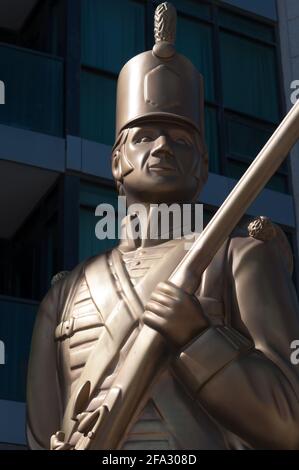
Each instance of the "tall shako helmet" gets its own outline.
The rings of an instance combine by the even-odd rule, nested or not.
[[[140,54],[134,57],[125,64],[120,73],[117,86],[116,131],[116,140],[122,130],[128,127],[147,120],[163,120],[182,121],[191,125],[204,136],[204,100],[203,77],[186,57],[176,52],[175,46],[176,24],[176,11],[172,4],[165,2],[157,7],[155,13],[155,44],[152,50]]]

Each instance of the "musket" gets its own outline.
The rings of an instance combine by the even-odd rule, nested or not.
[[[203,273],[210,263],[217,252],[256,197],[276,171],[284,160],[293,146],[299,138],[299,101],[297,101],[236,185],[169,278],[170,282],[181,288],[191,295],[197,290]],[[138,409],[145,399],[147,391],[156,378],[158,373],[169,358],[169,353],[165,341],[159,333],[144,325],[128,354],[120,371],[108,392],[103,403],[95,413],[88,433],[80,438],[75,449],[117,449]]]

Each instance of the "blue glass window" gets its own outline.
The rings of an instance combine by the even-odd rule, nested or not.
[[[118,240],[104,239],[106,240],[100,240],[96,237],[95,232],[96,224],[100,218],[95,216],[95,210],[98,205],[102,203],[107,203],[112,205],[115,209],[115,215],[117,218],[117,194],[115,190],[101,187],[85,183],[82,183],[80,193],[80,211],[79,234],[79,257],[80,261],[97,254],[107,251],[115,246],[118,242]]]
[[[5,297],[0,297],[0,340],[4,343],[5,357],[5,364],[0,366],[0,399],[4,399],[24,402],[26,399],[26,387],[27,369],[32,332],[38,306],[36,302],[24,302],[12,299],[5,299]]]
[[[63,61],[59,59],[24,49],[19,49],[12,46],[6,46],[0,45],[0,75],[1,79],[5,84],[5,105],[0,105],[0,123],[61,136],[64,132],[63,125]]]
[[[81,73],[81,112],[80,116],[81,128],[81,136],[87,139],[96,141],[110,145],[113,145],[115,134],[115,113],[116,91],[116,79],[110,77],[105,75],[97,74],[83,70]]]
[[[83,0],[82,5],[82,64],[111,72],[117,74],[126,61],[135,55],[145,50],[145,5],[139,2],[132,0],[112,0],[108,1],[96,0]]]
[[[203,75],[205,80],[205,98],[211,101],[215,99],[214,84],[213,55],[212,40],[212,27],[201,23],[201,22],[180,15],[178,16],[177,35],[177,50],[181,53],[188,57]]]
[[[272,122],[278,122],[280,116],[279,112],[278,85],[275,51],[274,47],[254,42],[248,39],[236,36],[226,32],[220,32],[220,39],[221,63],[221,69],[223,84],[223,95],[224,107],[249,115]]]

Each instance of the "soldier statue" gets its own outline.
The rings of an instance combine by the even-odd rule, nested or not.
[[[191,295],[168,279],[185,254],[184,237],[175,237],[178,227],[173,226],[169,237],[130,237],[130,228],[136,217],[130,213],[122,222],[123,235],[119,245],[111,251],[86,260],[65,276],[57,279],[40,305],[34,330],[28,376],[27,436],[30,449],[72,450],[77,449],[299,449],[299,368],[290,361],[292,340],[299,339],[299,309],[292,278],[292,254],[282,230],[264,217],[257,218],[246,230],[236,229],[227,238],[198,281],[196,292]],[[175,51],[175,10],[168,2],[157,7],[155,18],[155,42],[154,48],[131,59],[120,72],[117,91],[116,141],[112,153],[112,172],[120,195],[126,196],[128,204],[141,203],[146,208],[150,227],[152,204],[195,204],[208,176],[208,160],[204,136],[204,102],[203,79],[190,61]],[[145,341],[129,368],[126,361],[143,327],[159,336],[161,354],[151,353],[151,346]],[[98,424],[127,393],[123,387],[123,380],[127,380],[126,389],[130,395],[130,412],[122,412],[121,406],[107,426]],[[134,393],[141,383],[144,389],[142,396]],[[112,432],[118,437],[109,441]],[[135,369],[138,362],[138,382]]]

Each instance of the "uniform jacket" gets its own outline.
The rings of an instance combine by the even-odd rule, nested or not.
[[[136,419],[131,424],[119,447],[126,449],[299,449],[299,366],[291,364],[291,341],[299,338],[299,315],[298,303],[288,264],[288,254],[277,237],[265,242],[238,232],[229,237],[202,276],[200,286],[196,294],[211,323],[211,327],[178,352],[161,372],[149,390]],[[114,320],[111,316],[114,304],[121,298],[122,290],[111,262],[111,252],[82,262],[66,277],[55,284],[41,303],[34,330],[28,375],[27,412],[27,433],[30,449],[49,449],[51,435],[61,428],[62,419],[67,403],[87,360],[97,341],[101,341],[108,329],[112,343],[118,341],[116,351],[104,377],[86,411],[91,412],[99,406],[136,337],[140,325],[136,322],[126,326],[121,316]],[[154,273],[157,284],[161,280],[159,276],[159,264],[175,248],[177,241],[172,240],[131,250],[119,248],[133,289],[148,272]],[[116,287],[109,290],[107,275]],[[115,338],[126,329],[122,342]],[[102,359],[106,353],[103,338]]]

